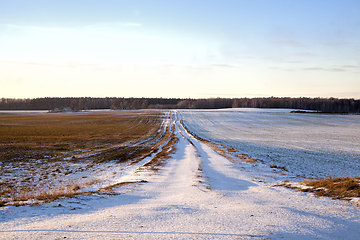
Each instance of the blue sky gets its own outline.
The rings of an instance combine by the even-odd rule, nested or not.
[[[217,1],[213,0],[171,1],[136,1],[93,1],[40,1],[0,0],[0,97],[89,96],[162,97],[220,97],[297,96],[360,98],[360,1],[304,0],[287,0]]]

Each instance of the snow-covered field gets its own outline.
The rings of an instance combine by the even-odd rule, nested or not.
[[[290,113],[290,109],[225,109],[223,110],[185,110],[181,112],[185,126],[200,137],[221,144],[232,147],[240,152],[262,160],[267,164],[274,164],[285,167],[293,176],[300,175],[306,177],[315,177],[360,176],[360,115],[351,115],[307,114]]]
[[[157,171],[141,167],[130,172],[138,182],[119,189],[120,195],[80,196],[69,199],[62,199],[44,205],[15,207],[9,206],[0,208],[0,239],[202,239],[357,239],[360,235],[360,209],[343,201],[335,201],[328,198],[319,198],[307,193],[298,192],[259,181],[241,167],[220,155],[207,145],[191,136],[181,123],[181,119],[189,125],[195,126],[196,113],[199,117],[199,127],[203,121],[214,122],[213,130],[219,120],[208,117],[208,113],[184,112],[180,114],[175,112],[172,119],[172,129],[179,140],[176,144],[176,151],[163,167]],[[229,112],[225,115],[226,122],[236,118],[229,117],[233,113]],[[307,116],[297,116],[293,118],[306,118]],[[241,114],[235,111],[234,116]],[[214,114],[219,116],[219,111]]]

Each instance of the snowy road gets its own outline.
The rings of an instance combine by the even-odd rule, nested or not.
[[[357,239],[360,234],[360,209],[345,204],[344,202],[321,198],[279,187],[274,187],[252,180],[251,176],[240,170],[229,161],[215,152],[208,146],[189,135],[180,124],[179,114],[173,119],[178,140],[176,153],[168,160],[168,164],[156,173],[138,172],[136,178],[148,181],[127,189],[125,194],[114,196],[84,196],[73,199],[67,199],[35,207],[9,207],[0,209],[0,239],[158,239],[351,239]]]

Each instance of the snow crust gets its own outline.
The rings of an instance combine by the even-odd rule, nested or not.
[[[360,210],[343,202],[324,198],[318,198],[306,193],[297,192],[281,187],[271,187],[267,184],[253,180],[251,175],[215,152],[208,146],[189,135],[180,122],[182,116],[177,113],[173,119],[175,125],[174,130],[179,140],[176,145],[177,149],[174,155],[168,160],[168,164],[158,172],[140,171],[132,171],[133,176],[146,181],[119,190],[120,195],[112,196],[81,196],[71,199],[64,199],[38,206],[8,207],[0,208],[0,239],[151,239],[357,239],[360,234]]]
[[[294,176],[311,177],[317,178],[326,177],[360,176],[360,115],[301,114],[290,113],[291,109],[225,109],[221,110],[185,110],[181,112],[185,126],[202,138],[234,148],[240,152],[262,160],[269,164],[275,164],[286,167]]]

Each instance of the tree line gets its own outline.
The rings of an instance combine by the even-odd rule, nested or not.
[[[5,98],[0,99],[0,110],[56,110],[70,109],[73,111],[79,111],[89,109],[209,109],[232,108],[284,108],[293,109],[312,110],[329,113],[360,113],[360,100],[350,99],[324,98],[307,98],[303,97],[299,98],[279,97],[257,98],[219,98],[197,99],[165,98],[128,98],[108,97],[104,98],[82,97],[63,98],[55,97],[48,97],[44,98],[23,99]]]

